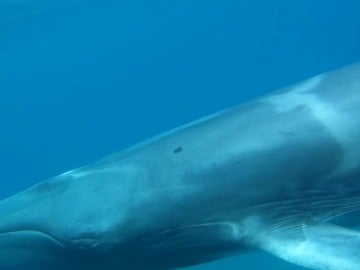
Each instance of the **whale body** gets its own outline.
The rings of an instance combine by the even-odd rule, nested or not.
[[[114,154],[90,165],[67,172],[40,183],[0,202],[0,269],[48,269],[163,270],[176,269],[256,250],[265,251],[296,265],[318,270],[357,270],[360,266],[360,152],[360,63],[322,74],[293,86],[199,120]]]

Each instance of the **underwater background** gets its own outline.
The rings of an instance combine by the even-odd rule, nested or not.
[[[356,0],[176,0],[170,1],[104,0],[0,0],[0,199],[40,181],[68,170],[87,164],[142,140],[201,117],[326,71],[360,60],[360,1]],[[253,253],[191,268],[195,270],[230,269],[263,269],[292,270],[301,269],[265,254]]]

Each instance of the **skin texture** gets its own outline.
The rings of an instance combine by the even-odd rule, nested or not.
[[[324,259],[325,254],[331,257],[332,249],[309,262],[309,254],[298,248],[307,245],[314,250],[314,254],[325,247],[332,234],[342,246],[344,233],[326,222],[333,222],[354,229],[360,226],[354,217],[360,209],[360,65],[356,64],[333,72],[323,74],[294,86],[189,124],[113,155],[91,165],[62,174],[37,185],[0,203],[0,267],[36,269],[172,269],[206,262],[256,249],[262,249],[293,263],[315,269],[328,269],[351,270],[358,262],[349,249],[339,253],[339,260]],[[359,244],[354,242],[349,247]]]

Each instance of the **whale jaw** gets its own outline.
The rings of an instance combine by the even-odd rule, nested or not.
[[[44,269],[49,265],[53,269],[55,260],[58,262],[61,257],[65,256],[65,253],[62,244],[50,236],[44,233],[36,231],[28,231],[25,230],[21,231],[13,231],[2,233],[0,233],[0,265],[9,269],[19,269],[25,266],[31,269]]]

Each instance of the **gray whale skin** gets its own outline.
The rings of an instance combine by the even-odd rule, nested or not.
[[[360,270],[360,170],[360,64],[355,64],[332,72],[324,73],[298,84],[176,129],[87,166],[67,172],[43,182],[0,202],[0,269],[66,270],[70,269],[111,270],[160,270],[177,269],[255,250],[267,252],[290,263],[316,270]],[[238,269],[243,269],[240,256]]]

